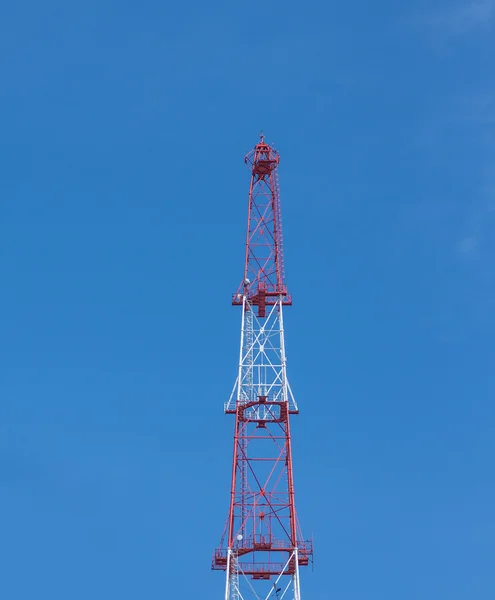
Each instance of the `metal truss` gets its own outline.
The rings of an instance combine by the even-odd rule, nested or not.
[[[213,553],[212,569],[225,571],[225,600],[301,600],[299,574],[299,567],[308,565],[313,553],[312,541],[304,540],[296,516],[291,444],[290,417],[299,411],[287,378],[283,315],[283,307],[293,304],[285,283],[282,228],[278,179],[279,153],[260,136],[260,141],[244,159],[251,171],[249,194],[244,277],[231,303],[242,307],[241,335],[237,377],[230,396],[224,407],[225,412],[235,416],[231,485],[228,517],[220,545]]]
[[[307,565],[312,555],[312,542],[303,540],[297,521],[295,510],[289,416],[299,411],[287,380],[283,320],[283,301],[281,297],[262,320],[255,313],[255,308],[244,295],[243,303],[238,375],[229,400],[224,406],[225,412],[236,415],[231,501],[228,520],[222,546],[214,552],[212,568],[226,571],[226,600],[300,600],[299,565]]]
[[[256,397],[263,396],[272,398],[276,402],[288,402],[289,410],[292,415],[298,413],[298,407],[287,379],[282,306],[281,300],[271,307],[265,318],[258,318],[255,313],[255,308],[244,295],[241,328],[241,340],[238,376],[236,380],[229,399],[224,405],[225,413],[235,413],[237,401],[246,404],[254,401]],[[262,408],[263,414],[253,414],[254,418],[269,420],[273,419],[273,415],[266,406]]]

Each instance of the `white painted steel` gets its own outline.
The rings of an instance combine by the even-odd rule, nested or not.
[[[235,411],[237,399],[242,403],[254,401],[258,395],[268,396],[272,401],[283,401],[288,400],[290,411],[298,410],[293,394],[287,379],[282,306],[281,298],[275,305],[267,307],[267,316],[260,320],[256,315],[257,308],[249,303],[248,299],[244,295],[242,312],[240,354],[238,369],[238,375],[228,402],[224,406],[225,411]],[[266,407],[258,407],[249,415],[251,419],[259,419],[270,420],[274,418]]]

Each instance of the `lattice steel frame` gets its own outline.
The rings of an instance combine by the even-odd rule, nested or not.
[[[281,222],[277,170],[279,154],[262,139],[245,159],[252,172],[249,196],[248,223],[244,279],[232,303],[242,306],[240,354],[237,378],[230,397],[224,408],[226,413],[236,415],[229,514],[220,547],[214,552],[212,568],[226,571],[225,600],[272,599],[300,600],[299,566],[307,565],[312,558],[312,541],[303,539],[296,517],[291,445],[290,416],[298,413],[298,408],[287,379],[283,318],[283,307],[292,303],[284,282]]]

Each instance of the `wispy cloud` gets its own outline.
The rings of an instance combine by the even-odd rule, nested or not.
[[[470,235],[463,237],[458,244],[458,249],[460,254],[467,257],[472,255],[476,253],[478,246],[478,237],[476,233],[470,231]]]
[[[476,0],[466,3],[460,4],[442,12],[438,12],[427,15],[422,19],[423,24],[442,36],[451,37],[461,36],[482,29],[491,29],[495,21],[495,0]]]
[[[435,315],[436,339],[443,342],[465,339],[472,332],[495,328],[495,190],[495,90],[485,84],[483,91],[479,90],[437,98],[433,106],[429,106],[429,114],[419,135],[418,142],[433,172],[439,170],[444,178],[445,188],[439,193],[425,195],[434,207],[424,206],[426,218],[436,222],[439,244],[447,244],[447,249],[451,252],[453,275],[445,284],[448,292],[442,314]]]
[[[495,195],[489,195],[480,201],[480,206],[468,216],[459,240],[457,246],[457,250],[459,254],[464,260],[471,261],[475,261],[478,266],[487,266],[491,272],[493,263],[495,258],[493,245],[493,241],[495,234]],[[485,259],[490,259],[486,263]]]
[[[452,0],[432,3],[426,13],[418,15],[410,21],[416,34],[420,33],[432,56],[433,69],[437,69],[438,78],[430,91],[426,87],[423,101],[424,113],[417,140],[425,161],[431,171],[433,185],[431,194],[426,193],[425,217],[437,227],[438,246],[450,253],[450,275],[445,278],[445,305],[441,314],[435,315],[435,325],[442,341],[464,338],[473,331],[495,327],[495,199],[495,87],[488,59],[495,53],[495,0]],[[443,186],[440,190],[436,187],[441,181]]]
[[[462,231],[457,246],[457,251],[462,258],[472,261],[476,259],[478,266],[484,265],[491,273],[495,258],[495,134],[494,128],[495,122],[495,92],[471,94],[458,104],[457,121],[457,129],[462,128],[470,132],[470,142],[469,147],[477,158],[475,162],[477,166],[474,175],[474,179],[477,183],[473,189],[473,196],[467,208],[467,213]]]

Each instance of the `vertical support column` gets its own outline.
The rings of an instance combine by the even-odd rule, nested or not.
[[[241,330],[240,351],[239,356],[237,396],[236,402],[240,401],[244,402],[248,399],[244,397],[244,379],[245,375],[244,368],[244,357],[246,350],[246,310],[248,306],[246,296],[243,296],[241,323]],[[251,326],[251,332],[252,330],[252,324]]]
[[[243,311],[246,311],[243,318],[244,324],[244,366],[243,397],[244,401],[250,402],[254,399],[253,386],[253,314],[251,309],[244,298]],[[241,478],[241,490],[242,494],[241,503],[241,523],[245,524],[247,519],[248,509],[246,505],[246,501],[248,469],[247,461],[248,451],[248,423],[242,423],[242,438],[240,439],[241,449],[241,460],[240,464]],[[241,534],[246,537],[245,525],[241,530]]]
[[[225,600],[240,600],[241,598],[239,588],[239,571],[236,553],[233,549],[229,548],[228,550],[227,563],[226,577]]]
[[[297,533],[295,513],[295,499],[292,460],[291,439],[289,419],[287,417],[286,428],[286,441],[287,463],[287,476],[288,482],[289,502],[291,514],[290,522],[292,543],[296,546],[297,542]],[[280,338],[280,345],[282,372],[283,399],[286,404],[288,413],[289,409],[288,403],[289,401],[288,386],[286,372],[286,361],[284,335],[283,312],[282,297],[279,297],[279,308]]]
[[[230,577],[231,555],[231,548],[228,548],[227,555],[226,579],[225,592],[225,600],[230,600]]]
[[[296,547],[294,551],[295,557],[295,571],[293,577],[293,582],[294,600],[301,600],[300,587],[299,571],[298,556],[298,550]]]
[[[288,402],[288,391],[287,378],[286,363],[285,346],[284,335],[283,308],[282,297],[279,297],[278,304],[278,309],[279,313],[278,316],[279,320],[280,336],[280,355],[281,361],[282,379],[283,393],[282,397],[284,401]]]
[[[230,576],[230,580],[231,594],[229,600],[240,600],[239,583],[239,569],[238,564],[237,557],[234,551],[232,551],[232,572]]]

